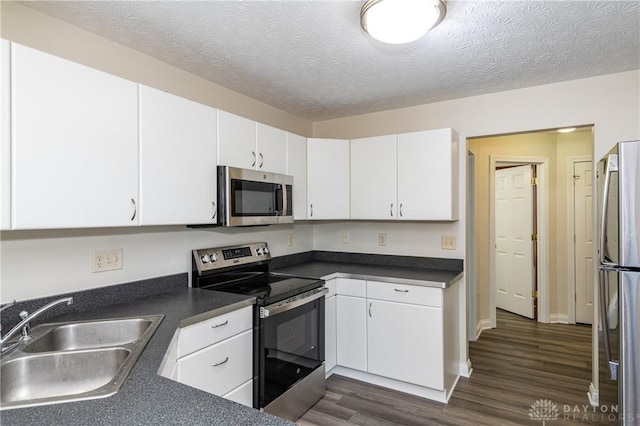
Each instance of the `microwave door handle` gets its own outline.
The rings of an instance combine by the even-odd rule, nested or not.
[[[602,194],[603,199],[602,206],[600,228],[600,235],[599,260],[601,265],[608,266],[615,266],[617,265],[606,256],[606,233],[607,215],[609,199],[610,183],[611,174],[618,170],[617,163],[617,155],[609,155],[606,161],[605,172],[605,176]]]

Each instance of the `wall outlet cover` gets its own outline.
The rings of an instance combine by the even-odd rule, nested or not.
[[[92,273],[114,270],[118,270],[123,268],[123,250],[121,249],[95,250],[93,251],[92,260]]]

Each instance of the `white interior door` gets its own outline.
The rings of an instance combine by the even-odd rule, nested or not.
[[[592,217],[592,203],[593,199],[592,176],[593,170],[591,161],[574,162],[574,237],[575,245],[574,256],[575,302],[576,322],[580,323],[591,324],[593,320],[593,261],[592,252],[593,248]]]
[[[496,307],[530,318],[534,318],[533,300],[532,293],[534,288],[533,271],[533,245],[531,236],[533,232],[533,206],[532,165],[528,165],[496,170],[495,175],[495,260],[497,299]]]

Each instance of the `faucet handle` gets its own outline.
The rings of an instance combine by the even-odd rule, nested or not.
[[[29,312],[25,310],[24,310],[20,312],[19,315],[22,320],[26,319],[29,316]]]

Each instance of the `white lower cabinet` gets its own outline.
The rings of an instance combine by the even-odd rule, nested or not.
[[[432,307],[413,305],[369,299],[367,326],[367,354],[368,372],[379,375],[443,391],[444,384],[443,379],[442,320],[441,309]]]
[[[252,305],[178,329],[173,343],[168,350],[160,370],[161,375],[212,394],[218,395],[250,407],[253,407],[253,352]]]
[[[456,305],[459,297],[457,287],[446,289],[354,279],[336,278],[336,345],[337,363],[335,373],[443,402],[447,401],[459,375],[458,323]]]
[[[241,384],[252,379],[252,350],[246,350],[252,346],[252,330],[247,331],[184,357],[178,361],[178,381],[216,395],[223,395],[231,391]]]
[[[226,394],[223,397],[232,401],[251,407],[253,406],[253,382],[254,381],[250,380],[245,383],[237,388]]]

